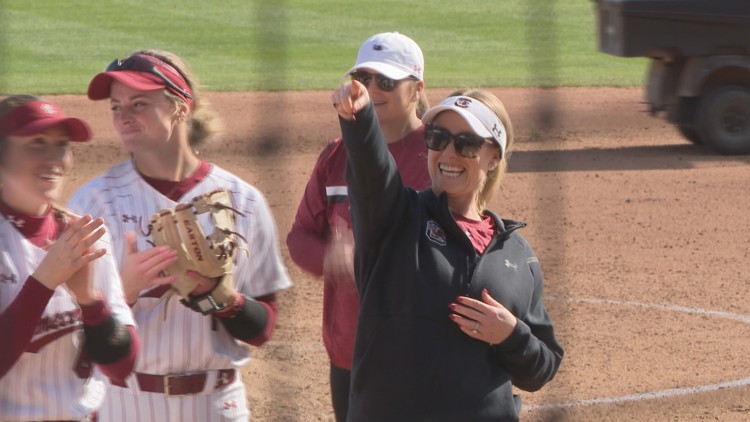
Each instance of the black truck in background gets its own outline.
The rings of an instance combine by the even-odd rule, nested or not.
[[[647,57],[651,59],[645,82],[645,99],[653,116],[662,115],[677,127],[684,137],[695,144],[704,144],[723,154],[750,154],[750,0],[593,0],[596,4],[598,47],[602,52],[621,57]]]

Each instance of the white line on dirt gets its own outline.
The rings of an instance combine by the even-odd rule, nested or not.
[[[735,388],[750,385],[750,377],[717,384],[691,387],[676,388],[658,391],[611,397],[589,399],[547,404],[530,405],[521,407],[527,411],[542,410],[559,409],[575,407],[617,403],[647,400],[680,396],[709,392],[727,388]]]
[[[657,391],[618,396],[569,401],[560,403],[538,404],[523,406],[524,411],[546,410],[617,403],[665,398],[710,392],[728,388],[736,388],[750,385],[750,377],[714,384],[698,386],[675,388]],[[711,316],[750,324],[750,316],[706,309],[666,304],[659,304],[591,298],[569,298],[549,296],[547,300],[555,300],[584,303],[640,307],[680,312],[691,314]]]
[[[750,324],[750,315],[737,314],[728,312],[676,305],[637,302],[633,301],[622,301],[605,299],[589,298],[568,298],[551,296],[545,298],[551,300],[559,300],[573,302],[578,302],[596,304],[603,304],[639,307],[681,312],[691,314],[712,316],[730,320],[738,321],[746,324]]]

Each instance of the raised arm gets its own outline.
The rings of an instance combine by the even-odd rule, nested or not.
[[[355,239],[359,247],[369,249],[376,247],[378,240],[392,225],[393,220],[401,213],[404,201],[399,201],[405,191],[395,162],[389,151],[374,110],[365,87],[357,81],[343,83],[332,93],[332,100],[339,115],[343,141],[347,151],[348,162],[346,172],[346,178],[351,207],[352,223]]]
[[[342,84],[333,91],[331,98],[332,103],[337,112],[342,119],[350,121],[356,120],[356,114],[365,108],[370,102],[369,94],[366,88],[359,81],[350,81]]]

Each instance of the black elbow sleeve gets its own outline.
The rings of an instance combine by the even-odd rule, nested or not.
[[[219,319],[223,324],[229,333],[234,337],[241,340],[250,340],[262,334],[265,330],[268,323],[268,313],[263,305],[259,302],[246,297],[244,305],[242,309],[235,317]]]
[[[129,354],[132,340],[130,333],[125,327],[112,316],[111,316],[101,324],[96,326],[84,325],[85,344],[85,348],[89,356],[94,362],[104,364],[109,364],[121,359]]]

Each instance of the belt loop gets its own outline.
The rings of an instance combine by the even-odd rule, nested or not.
[[[163,394],[167,396],[171,395],[170,387],[170,383],[171,375],[165,375],[162,377],[163,387]]]
[[[219,389],[230,384],[233,380],[234,370],[230,369],[228,370],[220,370],[217,372],[216,379],[214,385],[214,389]]]

